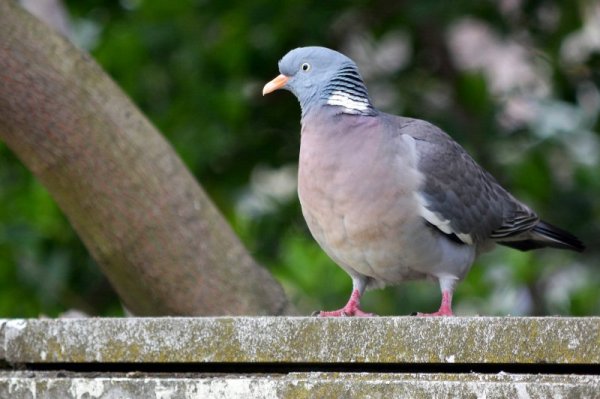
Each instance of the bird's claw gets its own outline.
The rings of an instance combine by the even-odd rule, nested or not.
[[[371,313],[365,312],[358,308],[352,309],[347,309],[343,308],[335,311],[326,311],[314,312],[313,315],[320,317],[374,317],[378,315]]]

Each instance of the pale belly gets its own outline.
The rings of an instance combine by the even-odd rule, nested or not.
[[[418,221],[409,218],[404,211],[398,212],[396,207],[385,208],[387,204],[375,202],[364,204],[358,212],[352,209],[344,209],[348,201],[332,201],[325,206],[301,199],[304,217],[314,238],[333,260],[351,275],[363,275],[389,284],[409,279],[423,278],[427,275],[420,270],[418,259],[423,259],[421,252],[425,252],[424,243],[428,237],[417,237],[404,232],[414,230]],[[355,204],[348,207],[354,208]]]
[[[350,275],[368,277],[379,287],[417,279],[438,279],[445,277],[462,280],[473,262],[475,253],[472,247],[463,245],[459,246],[444,238],[425,225],[423,219],[414,212],[412,197],[397,197],[394,205],[384,200],[376,200],[363,203],[362,206],[350,205],[350,199],[328,201],[319,204],[305,198],[301,200],[303,213],[312,235],[327,254]]]

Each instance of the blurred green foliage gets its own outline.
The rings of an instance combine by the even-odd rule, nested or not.
[[[600,110],[600,52],[597,26],[600,22],[600,8],[596,2],[516,1],[298,1],[251,1],[69,0],[66,4],[71,18],[72,40],[89,51],[167,137],[258,260],[273,272],[302,312],[338,308],[345,303],[351,287],[350,279],[315,245],[304,223],[293,188],[299,141],[299,107],[291,93],[277,93],[266,98],[260,96],[262,85],[277,74],[277,61],[291,48],[308,45],[323,45],[343,51],[358,62],[376,105],[386,111],[433,121],[448,132],[521,199],[532,205],[544,218],[577,234],[589,247],[584,255],[548,250],[525,254],[502,247],[481,257],[456,293],[455,309],[458,314],[600,314],[600,204],[600,145],[598,114]],[[122,314],[116,296],[49,195],[4,145],[0,143],[0,317],[55,315],[71,308],[102,315]],[[439,304],[438,286],[430,282],[414,282],[366,294],[363,308],[382,314],[406,314],[416,311],[433,311]]]

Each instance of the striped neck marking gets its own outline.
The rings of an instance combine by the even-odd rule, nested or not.
[[[340,90],[336,90],[328,97],[327,102],[328,105],[339,106],[344,109],[343,113],[358,114],[362,114],[369,110],[370,106],[369,100],[364,98],[355,97],[348,93]]]
[[[328,105],[341,107],[341,112],[356,115],[374,115],[376,112],[371,103],[366,88],[360,75],[355,65],[348,64],[342,67],[326,86],[322,97]]]

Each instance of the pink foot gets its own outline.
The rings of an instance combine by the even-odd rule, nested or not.
[[[359,304],[360,294],[358,290],[354,290],[347,304],[342,308],[338,310],[332,311],[320,311],[318,314],[319,317],[370,317],[377,316],[373,313],[368,313],[363,311],[359,308]]]
[[[362,311],[359,307],[354,308],[350,308],[346,306],[338,310],[332,311],[320,311],[318,314],[319,317],[373,317],[377,315],[373,313],[369,313]]]
[[[424,317],[447,316],[453,316],[453,313],[451,307],[452,294],[445,290],[442,294],[442,302],[440,307],[438,311],[433,313],[417,313],[417,317]]]

